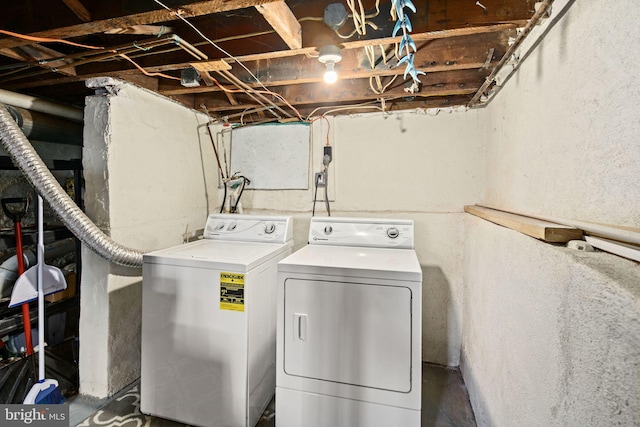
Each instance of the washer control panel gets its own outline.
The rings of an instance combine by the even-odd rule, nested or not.
[[[348,246],[381,247],[407,249],[413,249],[414,243],[414,225],[412,220],[376,219],[350,218],[322,217],[312,217],[309,232],[309,244]]]
[[[204,232],[204,238],[209,239],[243,241],[254,242],[284,243],[293,238],[292,221],[292,217],[264,216],[237,214],[213,214],[208,216]]]

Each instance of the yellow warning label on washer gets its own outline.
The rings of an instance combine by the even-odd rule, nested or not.
[[[239,311],[244,312],[244,274],[221,272],[220,275],[220,309],[225,310]]]

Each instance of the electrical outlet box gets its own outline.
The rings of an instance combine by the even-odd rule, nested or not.
[[[315,175],[315,183],[316,187],[325,187],[326,185],[326,176],[325,172],[317,172]]]

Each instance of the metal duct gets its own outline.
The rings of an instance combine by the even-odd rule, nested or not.
[[[81,146],[83,141],[83,127],[82,123],[63,119],[47,114],[28,110],[23,108],[6,105],[8,110],[27,138],[33,140]]]
[[[110,262],[129,267],[141,267],[143,252],[125,247],[114,241],[96,226],[73,201],[60,185],[40,158],[5,106],[0,106],[0,141],[7,152],[29,182],[48,203],[67,228],[79,239],[93,251]]]

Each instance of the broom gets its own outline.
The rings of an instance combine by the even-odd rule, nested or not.
[[[44,306],[44,295],[43,276],[44,254],[43,221],[43,204],[41,196],[38,193],[38,237],[37,256],[38,260],[37,269],[38,299],[38,336],[39,352],[38,356],[39,368],[39,381],[32,386],[23,403],[26,404],[59,404],[65,401],[64,397],[59,389],[57,380],[53,379],[45,379],[45,372],[44,319],[45,315]]]

